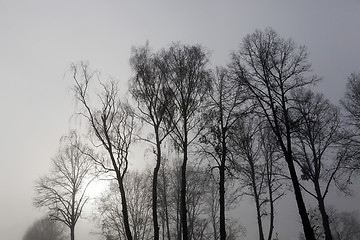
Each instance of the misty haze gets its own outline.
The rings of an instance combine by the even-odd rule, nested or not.
[[[179,2],[155,1],[68,1],[0,1],[0,68],[2,73],[1,102],[1,173],[0,238],[10,240],[149,240],[198,240],[202,239],[225,240],[356,240],[360,239],[360,43],[360,1],[284,1],[183,1]]]

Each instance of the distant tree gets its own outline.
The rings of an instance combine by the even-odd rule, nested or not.
[[[359,214],[356,212],[340,212],[342,213],[337,213],[332,216],[331,217],[331,221],[330,225],[333,232],[334,238],[336,240],[355,240],[360,239],[360,221]]]
[[[204,213],[207,217],[208,221],[208,225],[206,231],[208,232],[207,239],[212,239],[217,240],[221,238],[219,233],[220,227],[220,220],[219,211],[220,207],[219,176],[218,172],[210,174],[206,171],[203,172],[207,177],[206,183],[203,195],[204,195],[204,204],[203,202]],[[232,218],[228,216],[226,219],[226,227],[227,239],[243,239],[246,235],[246,230],[237,220]],[[225,197],[226,206],[225,210],[228,212],[235,208],[235,207],[238,202],[238,191],[234,185],[234,181],[226,181],[225,186]]]
[[[44,217],[34,222],[32,226],[28,228],[23,238],[23,240],[64,240],[66,239],[64,235],[64,228],[62,224],[48,217]]]
[[[129,172],[127,177],[123,182],[127,186],[126,191],[129,216],[129,222],[133,235],[134,239],[143,240],[152,238],[151,229],[152,231],[151,222],[151,192],[149,186],[149,178],[145,172]],[[97,214],[95,214],[96,222],[100,225],[102,235],[116,239],[126,239],[126,231],[123,222],[123,215],[121,212],[121,200],[120,196],[118,187],[116,182],[111,181],[109,187],[97,201]]]
[[[239,51],[233,53],[230,68],[235,78],[237,78],[240,84],[244,86],[249,95],[253,100],[257,107],[256,112],[267,121],[275,136],[282,151],[289,170],[296,199],[305,235],[308,240],[315,240],[314,234],[310,224],[300,187],[294,163],[292,148],[293,130],[293,123],[290,115],[290,109],[294,100],[290,97],[290,92],[295,89],[314,83],[319,79],[315,76],[307,76],[310,70],[311,66],[307,61],[307,53],[305,47],[297,47],[293,40],[286,40],[281,38],[273,29],[269,28],[264,31],[257,31],[245,37],[240,47]]]
[[[346,122],[348,127],[348,131],[350,136],[349,140],[344,146],[344,154],[349,159],[348,163],[347,168],[353,172],[359,173],[360,169],[360,115],[360,73],[352,73],[348,79],[344,99],[341,100],[341,105],[344,107],[345,111]]]
[[[360,130],[360,73],[352,73],[348,78],[345,95],[343,100],[341,102],[346,111],[348,119],[348,123],[352,124],[357,130]]]
[[[187,220],[186,195],[187,186],[186,177],[186,171],[188,160],[188,155],[189,147],[199,135],[199,119],[201,110],[211,88],[211,76],[210,71],[207,67],[209,59],[208,55],[200,45],[186,45],[174,44],[161,52],[162,62],[164,64],[163,73],[166,80],[167,87],[173,97],[173,101],[175,105],[175,117],[172,123],[173,130],[171,135],[176,147],[183,155],[183,160],[181,168],[181,218],[183,235],[181,236],[185,240],[189,240]]]
[[[154,139],[152,138],[146,138],[147,141],[153,144],[156,157],[156,164],[153,171],[152,186],[152,201],[153,219],[154,239],[159,240],[158,205],[158,178],[162,157],[161,145],[170,132],[169,123],[171,122],[173,101],[171,92],[167,88],[165,83],[166,79],[162,73],[164,65],[160,60],[157,54],[152,53],[148,45],[133,49],[130,61],[135,76],[130,79],[130,91],[133,97],[136,101],[140,112],[140,118],[153,128]]]
[[[188,231],[189,239],[206,239],[206,229],[208,225],[208,222],[205,216],[204,202],[206,194],[206,176],[203,171],[200,170],[199,166],[190,163],[187,167],[187,188],[186,195],[187,213]],[[182,169],[180,160],[176,159],[172,164],[167,166],[167,171],[168,175],[166,176],[165,181],[160,182],[160,186],[167,185],[167,205],[170,231],[172,239],[181,239],[183,235],[182,228],[183,223],[181,219],[181,183]],[[160,201],[163,205],[166,202]],[[163,209],[165,207],[161,205]]]
[[[187,169],[187,192],[186,196],[189,239],[219,239],[218,231],[219,227],[219,217],[218,213],[219,207],[218,176],[216,179],[200,164],[194,164],[194,162],[189,162]],[[181,186],[181,159],[173,161],[171,164],[162,165],[159,187],[160,192],[159,205],[161,220],[163,223],[164,229],[169,228],[163,234],[163,239],[182,239],[182,228],[180,200],[181,200],[180,192]],[[235,220],[227,218],[227,231],[230,231],[233,237],[242,236],[243,229]],[[233,203],[234,196],[230,194],[231,185],[227,183],[226,190],[226,194],[227,210],[229,210],[232,202]]]
[[[329,210],[329,221],[333,236],[333,239],[338,240],[356,240],[360,238],[360,220],[358,212],[340,212],[332,207],[327,207]],[[325,239],[325,233],[322,222],[322,218],[320,212],[317,208],[313,208],[309,210],[310,220],[315,233],[316,239]],[[300,239],[304,239],[304,235],[300,234]]]
[[[171,203],[170,201],[171,187],[170,183],[171,179],[171,173],[168,160],[165,156],[160,167],[160,175],[158,184],[159,194],[159,207],[160,207],[159,211],[162,227],[162,239],[164,240],[166,239],[171,240],[170,224],[170,209]]]
[[[87,122],[89,125],[90,139],[93,145],[105,153],[101,156],[90,155],[95,164],[101,167],[108,172],[114,173],[117,181],[120,192],[122,208],[122,219],[124,226],[127,239],[132,240],[133,238],[129,221],[128,208],[126,198],[126,192],[124,182],[125,176],[127,172],[129,164],[129,151],[130,147],[133,142],[133,136],[136,129],[135,118],[134,112],[131,107],[120,100],[118,84],[114,81],[107,83],[99,81],[100,87],[95,89],[95,93],[91,92],[90,88],[93,78],[99,77],[98,73],[92,72],[88,69],[88,65],[84,63],[72,66],[74,85],[74,91],[76,100],[82,105],[82,109],[79,113]],[[96,100],[90,94],[95,94]],[[89,101],[93,98],[94,102]]]
[[[257,119],[250,115],[242,121],[237,123],[238,134],[233,136],[232,140],[235,170],[240,181],[244,188],[242,195],[247,195],[254,199],[258,226],[259,238],[261,240],[267,239],[272,240],[273,234],[275,213],[275,209],[274,205],[277,200],[281,198],[284,194],[281,190],[283,184],[280,178],[282,165],[280,162],[281,158],[277,144],[271,131],[267,126],[265,121],[263,124]],[[265,236],[263,224],[265,217],[269,220],[268,224],[269,228],[267,236]]]
[[[69,135],[62,138],[59,152],[52,162],[52,168],[51,173],[46,176],[39,179],[36,184],[36,196],[34,199],[34,206],[47,209],[49,213],[49,217],[54,220],[64,223],[70,230],[71,240],[75,240],[75,226],[82,213],[83,209],[89,198],[86,194],[89,185],[94,177],[92,169],[92,165],[88,155],[90,151],[86,146],[81,143],[77,134],[73,131]]]

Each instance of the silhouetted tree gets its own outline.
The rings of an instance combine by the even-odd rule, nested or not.
[[[219,208],[220,210],[219,174],[218,172],[214,172],[211,174],[204,170],[207,177],[205,190],[203,194],[205,198],[204,201],[204,212],[207,217],[208,221],[208,225],[206,231],[208,232],[207,239],[211,238],[215,240],[221,239],[219,234],[220,226],[220,221]],[[226,239],[243,239],[246,235],[246,231],[244,227],[235,219],[230,217],[226,217],[225,224],[226,222],[226,231],[227,235]],[[234,185],[234,181],[226,181],[225,184],[225,211],[229,211],[233,210],[238,202],[238,191]]]
[[[344,186],[341,181],[346,183],[347,179],[343,180],[341,177],[345,175],[346,169],[341,168],[346,164],[346,159],[341,152],[342,148],[342,142],[348,138],[342,131],[339,109],[333,105],[320,94],[313,93],[312,91],[303,89],[298,89],[293,94],[293,98],[296,100],[291,113],[292,117],[297,123],[295,130],[294,147],[296,147],[294,151],[294,159],[301,169],[302,173],[301,178],[304,180],[310,180],[313,185],[313,191],[305,187],[304,190],[316,199],[323,222],[325,234],[325,239],[332,240],[332,236],[329,223],[329,219],[325,207],[325,198],[329,190],[331,183],[340,183],[336,185]]]
[[[44,217],[34,222],[32,226],[28,228],[24,236],[23,235],[23,240],[64,240],[66,239],[64,235],[64,228],[62,224],[48,217]]]
[[[46,208],[48,211],[51,219],[64,223],[70,230],[71,240],[75,240],[75,226],[82,213],[83,208],[89,198],[86,194],[87,189],[93,178],[92,171],[92,165],[88,155],[91,153],[89,149],[81,143],[79,138],[74,130],[69,135],[62,138],[58,155],[52,160],[52,169],[50,174],[39,179],[36,184],[36,196],[34,199],[35,206],[41,208]]]
[[[348,128],[348,132],[350,136],[349,140],[344,146],[344,155],[349,159],[348,163],[347,168],[353,172],[359,173],[360,169],[360,160],[359,162],[360,154],[360,73],[352,73],[348,79],[345,95],[343,100],[341,100],[341,104],[345,109],[345,113],[346,121]]]
[[[154,237],[155,240],[159,240],[158,205],[158,176],[162,158],[161,149],[162,143],[171,130],[167,123],[171,122],[173,101],[171,92],[167,88],[165,84],[166,77],[164,77],[163,70],[164,65],[156,54],[152,53],[148,45],[142,47],[133,49],[130,61],[135,76],[130,81],[130,91],[133,97],[137,102],[140,113],[140,118],[152,127],[155,140],[147,138],[145,139],[156,147],[153,152],[156,154],[156,164],[153,171],[152,198],[153,221]]]
[[[359,215],[358,213],[353,211],[354,212],[346,212],[334,213],[330,216],[331,220],[330,225],[333,232],[334,238],[336,240],[355,240],[360,239],[360,220]]]
[[[207,68],[208,61],[208,55],[201,46],[196,45],[192,46],[188,45],[173,44],[169,48],[162,51],[161,55],[164,66],[163,74],[166,79],[167,87],[173,97],[173,101],[175,105],[175,112],[176,116],[172,123],[173,130],[171,135],[177,149],[181,151],[183,155],[182,169],[181,173],[181,217],[183,236],[184,240],[189,239],[188,233],[186,199],[186,170],[188,159],[188,153],[189,145],[198,137],[199,131],[199,118],[202,106],[211,88],[211,79],[210,72]]]
[[[314,234],[310,224],[300,187],[294,163],[292,150],[293,128],[293,123],[289,113],[293,100],[290,95],[290,91],[316,82],[318,78],[314,76],[308,76],[306,75],[310,70],[311,65],[307,63],[307,53],[305,47],[297,47],[295,43],[290,39],[286,40],[282,38],[273,30],[269,28],[264,31],[257,31],[245,37],[240,47],[239,51],[233,53],[230,67],[234,76],[238,79],[239,83],[245,87],[257,106],[257,114],[265,118],[277,139],[282,151],[289,170],[296,199],[305,235],[308,240],[315,240]]]
[[[236,134],[233,126],[237,121],[241,121],[241,116],[244,116],[247,110],[245,103],[247,99],[239,84],[232,79],[226,69],[222,68],[217,68],[216,75],[213,79],[212,83],[213,89],[212,93],[209,97],[208,107],[203,116],[205,121],[205,130],[200,139],[202,150],[210,161],[210,164],[219,171],[219,196],[220,232],[220,240],[226,240],[225,192],[225,177],[230,153],[229,152],[228,145],[232,134]]]
[[[241,194],[248,195],[254,199],[258,224],[259,240],[267,239],[272,240],[274,225],[275,208],[273,204],[285,194],[281,191],[282,183],[280,179],[281,168],[279,151],[278,146],[270,129],[267,127],[266,122],[261,122],[252,115],[250,115],[242,121],[237,123],[238,134],[233,136],[232,140],[234,160],[234,166],[238,173],[238,177],[246,190]],[[269,229],[267,237],[265,237],[263,222],[266,216],[269,220]]]
[[[327,207],[329,210],[329,221],[333,236],[333,239],[338,240],[356,240],[360,238],[360,221],[358,212],[340,212],[332,207]],[[321,214],[317,207],[309,210],[309,214],[311,223],[315,233],[317,239],[325,239],[325,232],[323,227]],[[304,239],[303,235],[300,235],[300,239]]]
[[[146,172],[129,172],[127,177],[124,181],[124,185],[127,185],[126,189],[127,203],[129,215],[129,223],[133,234],[133,238],[139,240],[152,239],[151,229],[152,231],[151,222],[151,193],[148,180],[149,176],[147,176]],[[95,216],[97,222],[101,228],[101,234],[105,236],[110,236],[115,239],[126,239],[126,231],[123,222],[123,215],[121,212],[121,199],[120,194],[113,194],[115,193],[120,193],[116,182],[110,182],[109,187],[97,201],[97,213]]]
[[[343,106],[346,110],[349,121],[348,123],[352,124],[358,130],[360,130],[360,73],[352,73],[348,79],[345,95],[344,99],[341,101]]]
[[[75,84],[73,88],[76,100],[82,105],[82,110],[79,114],[89,123],[90,139],[94,145],[106,153],[102,156],[90,155],[95,164],[102,167],[106,171],[114,172],[120,192],[122,208],[123,220],[126,236],[128,240],[133,239],[129,222],[128,210],[124,180],[129,164],[129,150],[130,146],[133,141],[133,135],[136,128],[134,113],[130,106],[124,103],[119,99],[118,84],[113,81],[106,83],[99,81],[100,86],[97,90],[97,101],[90,103],[91,91],[90,93],[90,83],[95,79],[92,79],[99,76],[96,72],[92,72],[88,69],[88,65],[84,63],[72,66],[73,73],[73,77]]]

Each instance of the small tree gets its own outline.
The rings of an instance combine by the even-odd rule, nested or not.
[[[126,191],[130,225],[134,239],[148,239],[152,238],[151,231],[152,230],[151,223],[151,194],[148,182],[148,177],[146,173],[133,172],[129,172],[127,177],[123,183],[127,186]],[[123,216],[121,212],[121,201],[120,194],[113,194],[115,193],[119,193],[119,189],[116,182],[111,181],[108,188],[98,200],[97,203],[97,208],[98,212],[95,216],[100,227],[102,235],[111,237],[115,239],[126,239],[126,233],[123,221]]]
[[[329,221],[333,236],[333,239],[338,240],[356,240],[360,238],[360,220],[358,212],[340,212],[332,207],[327,207],[329,210]],[[317,239],[325,239],[325,232],[323,227],[321,214],[318,208],[313,208],[309,210],[310,220],[315,233]],[[301,234],[299,239],[305,239]]]
[[[79,138],[75,132],[71,132],[69,135],[62,138],[58,155],[52,160],[52,169],[50,174],[39,179],[36,184],[36,196],[34,200],[35,207],[46,208],[48,211],[51,219],[64,223],[70,230],[71,240],[75,240],[75,226],[82,213],[83,209],[89,198],[86,195],[86,191],[92,179],[92,166],[88,156],[90,152],[88,148],[81,143]]]
[[[55,240],[64,240],[66,239],[64,235],[64,228],[62,224],[48,217],[44,217],[34,222],[31,227],[29,227],[25,234],[23,238],[23,240],[50,240],[48,239]]]

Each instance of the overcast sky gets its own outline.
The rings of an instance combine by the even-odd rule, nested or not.
[[[21,240],[26,229],[41,213],[32,206],[32,202],[34,181],[49,170],[50,159],[56,154],[60,136],[65,135],[74,123],[69,119],[74,112],[74,98],[70,90],[72,83],[68,73],[70,64],[82,60],[88,61],[91,67],[102,72],[104,78],[112,77],[122,82],[125,90],[130,75],[129,60],[131,47],[143,44],[148,40],[154,49],[165,47],[176,40],[185,43],[199,43],[212,52],[212,64],[217,65],[225,65],[229,59],[229,52],[237,48],[244,36],[258,29],[262,30],[270,26],[282,36],[286,38],[291,37],[299,44],[307,46],[315,74],[324,77],[319,89],[335,103],[342,97],[347,77],[351,72],[360,72],[360,0],[320,0],[292,1],[286,0],[238,1],[169,1],[71,0],[0,0],[0,153],[1,170],[0,177],[0,238],[8,240]],[[279,214],[280,221],[299,224],[295,202]],[[298,232],[297,227],[279,230],[280,239],[297,239],[289,237]],[[78,232],[79,240],[87,239],[87,227],[81,226]],[[358,210],[349,203],[347,210]],[[244,222],[239,215],[240,219],[246,226],[256,222]]]

